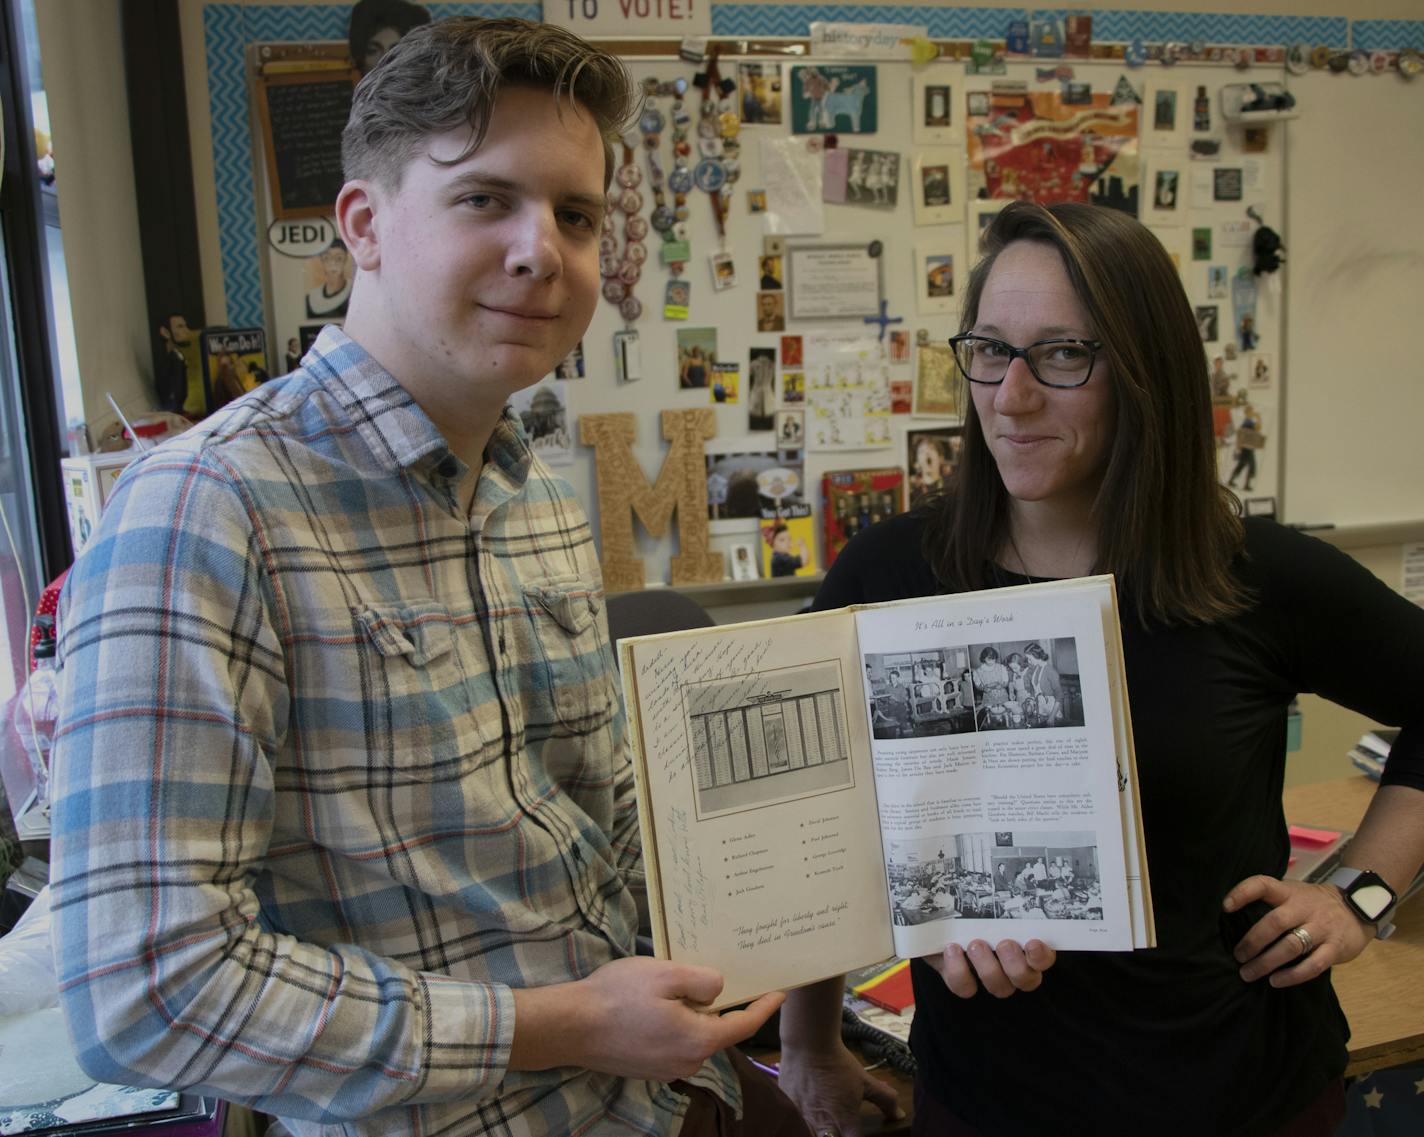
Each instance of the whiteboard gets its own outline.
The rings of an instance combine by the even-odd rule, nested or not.
[[[1282,236],[1287,246],[1285,516],[1293,522],[1347,525],[1424,519],[1424,228],[1418,221],[1424,184],[1424,83],[1407,84],[1394,75],[1353,77],[1317,72],[1289,78],[1303,115],[1288,125],[1287,176],[1291,188]]]

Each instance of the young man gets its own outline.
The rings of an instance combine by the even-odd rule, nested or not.
[[[613,138],[633,102],[623,67],[564,31],[518,21],[455,19],[412,31],[358,87],[343,144],[347,173],[336,220],[358,270],[344,332],[328,326],[292,376],[262,386],[127,471],[63,597],[63,733],[57,749],[53,908],[63,1004],[85,1069],[105,1081],[201,1088],[278,1116],[293,1133],[668,1134],[747,1114],[749,1133],[806,1131],[790,1102],[740,1075],[724,1048],[752,1032],[780,1002],[774,995],[720,1018],[703,1012],[722,986],[715,971],[633,957],[641,863],[633,791],[590,528],[571,492],[534,457],[505,399],[550,371],[581,338],[599,295],[598,241]]]

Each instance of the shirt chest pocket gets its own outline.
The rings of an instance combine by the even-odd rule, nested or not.
[[[583,733],[599,725],[608,714],[612,699],[612,662],[601,620],[603,603],[591,580],[575,577],[549,579],[525,586],[526,609],[532,628],[536,657],[544,672],[557,722],[575,733]]]
[[[487,742],[477,714],[480,700],[458,650],[457,629],[445,604],[433,599],[415,599],[392,604],[372,604],[355,611],[365,635],[362,690],[371,692],[363,711],[371,754],[407,775],[431,781],[458,776],[478,760]]]

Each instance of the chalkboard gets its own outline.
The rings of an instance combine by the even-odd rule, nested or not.
[[[263,77],[258,84],[258,97],[274,216],[283,219],[330,215],[342,183],[341,136],[350,111],[353,88],[359,76],[354,70],[344,68],[306,71]]]

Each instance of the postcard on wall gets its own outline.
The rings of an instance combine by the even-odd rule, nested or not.
[[[915,156],[913,181],[915,225],[920,226],[944,224],[963,221],[965,214],[965,163],[963,150],[937,148],[918,151]]]
[[[894,151],[868,150],[846,148],[842,151],[846,156],[845,194],[843,200],[844,204],[892,209],[897,205],[900,185],[901,155]]]
[[[509,404],[521,421],[532,448],[547,464],[556,466],[574,464],[573,435],[569,428],[567,381],[547,376],[537,384],[517,391],[509,396]]]
[[[739,106],[740,121],[745,124],[780,125],[782,121],[782,68],[779,62],[747,62],[738,64],[737,72],[740,97]]]
[[[626,639],[619,644],[657,956],[716,968],[727,978],[718,1008],[885,959],[939,951],[945,943],[1025,937],[1022,919],[1031,918],[1033,935],[1059,950],[1132,950],[1156,943],[1112,578],[1094,578],[848,608],[793,617]],[[788,566],[802,551],[789,529],[776,533]]]
[[[953,357],[953,353],[947,342],[926,342],[917,345],[915,389],[912,414],[917,417],[960,417],[962,410],[960,403],[960,379]]]
[[[957,309],[963,279],[956,275],[964,271],[964,238],[962,225],[935,232],[933,240],[928,239],[917,242],[915,246],[915,280],[917,312],[921,315],[953,314]]]
[[[937,66],[932,65],[924,71],[912,75],[912,139],[918,145],[950,145],[960,140],[955,122],[954,87],[951,68],[945,65]]]
[[[1187,118],[1189,110],[1185,96],[1171,81],[1148,82],[1142,113],[1144,117],[1143,139],[1145,146],[1178,147],[1184,143],[1187,135]]]
[[[1180,158],[1153,154],[1148,159],[1144,187],[1146,198],[1141,218],[1145,224],[1153,226],[1179,226],[1185,224],[1189,209],[1189,181],[1187,177],[1187,163]]]

